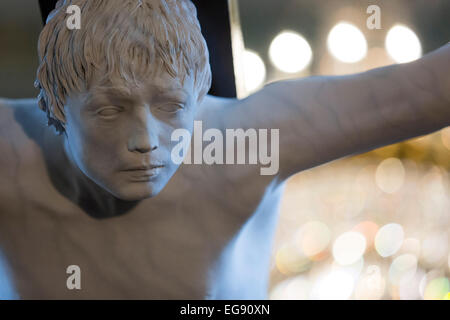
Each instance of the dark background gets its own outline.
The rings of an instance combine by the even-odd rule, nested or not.
[[[0,96],[11,98],[29,97],[38,94],[33,90],[34,74],[38,64],[36,48],[38,37],[46,17],[55,6],[56,0],[35,0],[31,1],[21,0],[3,0],[0,4],[0,42],[2,46],[0,52]],[[210,61],[213,74],[213,79],[210,94],[229,97],[235,97],[236,95],[231,48],[231,39],[227,0],[194,0],[204,36],[208,44],[210,55]]]
[[[362,9],[362,14],[369,4],[378,4],[383,10],[382,18],[386,29],[393,20],[413,25],[422,43],[424,52],[428,52],[450,41],[450,0],[380,0],[376,1],[360,0],[341,0],[337,1],[321,0],[239,0],[239,6],[245,46],[261,53],[262,59],[267,60],[267,49],[272,39],[280,30],[289,29],[301,32],[309,41],[313,49],[320,48],[324,37],[324,28],[330,24],[329,18],[337,8],[349,6]],[[33,86],[38,61],[36,48],[39,34],[42,28],[42,24],[38,0],[1,0],[0,5],[0,97],[15,98],[36,96],[37,92]],[[231,45],[229,39],[228,19],[225,0],[193,0],[199,9],[199,17],[202,21],[204,33],[211,51],[214,80],[212,92],[224,96],[234,96],[234,73],[231,67]],[[368,38],[369,45],[380,45],[383,40],[379,37]],[[318,73],[317,66],[318,59],[314,59],[311,68],[312,73]]]

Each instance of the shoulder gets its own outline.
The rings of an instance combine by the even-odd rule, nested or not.
[[[46,127],[46,114],[38,108],[37,99],[4,99],[0,98],[0,136],[4,138],[4,139],[9,136],[14,136],[14,139],[17,139],[24,134],[30,137],[38,133],[36,132]]]
[[[221,129],[227,127],[226,123],[235,108],[239,102],[239,99],[230,98],[216,97],[211,95],[207,95],[202,102],[198,107],[197,115],[196,120],[201,120],[205,128],[214,128]]]
[[[265,86],[260,90],[242,99],[232,98],[225,98],[210,96],[206,96],[203,102],[199,107],[200,111],[197,118],[210,124],[210,127],[221,129],[236,128],[241,128],[246,129],[251,128],[270,127],[273,123],[272,119],[283,114],[280,109],[280,105],[278,100],[278,95],[283,95],[284,84],[280,82],[273,82]]]
[[[39,145],[43,135],[43,130],[47,130],[46,123],[46,115],[38,108],[36,99],[22,99],[18,100],[6,99],[0,99],[0,152],[2,155],[0,163],[0,171],[17,162],[18,158],[32,160],[34,151],[39,149]]]
[[[207,96],[201,107],[197,119],[202,121],[202,125],[201,130],[196,132],[204,135],[207,129],[216,129],[221,131],[222,135],[214,136],[214,141],[222,139],[221,144],[225,151],[219,156],[224,164],[212,165],[204,164],[197,169],[202,170],[202,175],[208,177],[207,185],[216,182],[221,185],[225,182],[229,183],[232,189],[240,189],[243,185],[247,185],[247,192],[251,189],[259,191],[264,188],[275,179],[276,175],[265,175],[261,174],[261,168],[267,166],[262,164],[260,159],[258,164],[254,163],[250,164],[250,152],[256,151],[252,146],[259,144],[252,137],[262,136],[257,132],[261,128],[266,130],[271,126],[263,122],[254,121],[260,116],[258,108],[257,96],[252,96],[243,100],[228,98],[222,98]],[[201,145],[203,154],[207,145],[210,145],[210,138],[206,140],[202,136],[203,144]],[[235,155],[240,152],[237,157],[243,159],[246,164],[238,164]],[[232,154],[234,158],[230,164],[227,156],[228,152]],[[193,143],[190,147],[199,147],[194,144],[200,139],[193,139]],[[256,158],[261,157],[257,152]],[[265,127],[261,127],[261,123],[265,125]],[[256,135],[251,134],[256,131]],[[240,134],[243,133],[244,137]]]

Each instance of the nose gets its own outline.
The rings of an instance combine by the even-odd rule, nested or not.
[[[132,123],[130,124],[131,128],[131,132],[128,141],[128,149],[130,152],[147,153],[157,149],[159,144],[158,139],[157,131],[158,125],[156,121],[152,115],[148,106],[144,106],[142,107],[138,107],[135,109],[134,116]]]

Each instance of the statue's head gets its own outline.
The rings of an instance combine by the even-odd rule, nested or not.
[[[39,50],[40,64],[37,73],[36,87],[40,90],[39,107],[47,113],[49,122],[64,138],[65,146],[71,160],[87,177],[119,199],[134,201],[154,196],[161,191],[178,168],[171,160],[171,150],[175,143],[170,140],[173,130],[181,128],[192,131],[196,107],[202,100],[210,87],[211,79],[208,52],[196,15],[195,6],[188,0],[68,0],[59,1],[55,9],[50,15],[39,39]],[[67,25],[67,19],[71,16],[66,11],[69,5],[77,5],[81,10],[81,28],[70,30]]]

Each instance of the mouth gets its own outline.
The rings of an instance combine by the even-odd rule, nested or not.
[[[159,168],[163,168],[165,166],[161,164],[147,164],[149,165],[144,165],[132,167],[129,168],[122,171],[147,171]]]
[[[128,174],[132,181],[139,182],[146,182],[150,181],[154,179],[158,176],[164,165],[156,164],[152,164],[148,165],[132,167],[124,170],[122,170]]]

